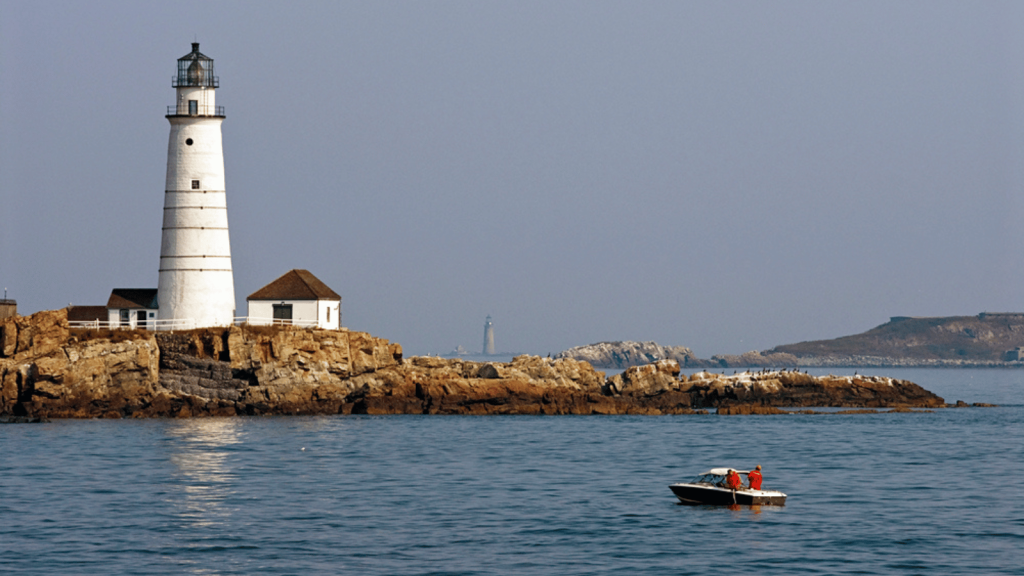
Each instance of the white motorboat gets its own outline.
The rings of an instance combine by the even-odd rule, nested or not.
[[[734,491],[726,486],[725,478],[731,468],[714,468],[699,475],[694,481],[686,483],[677,483],[669,486],[672,491],[683,504],[700,505],[776,505],[781,506],[785,504],[787,494],[778,491],[761,489],[756,490],[744,485]],[[742,476],[746,476],[747,471],[736,470]]]

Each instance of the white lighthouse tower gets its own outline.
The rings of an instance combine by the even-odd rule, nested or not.
[[[158,291],[158,316],[165,328],[227,326],[233,323],[235,304],[228,226],[221,125],[225,117],[223,107],[215,104],[215,92],[220,80],[214,73],[213,60],[199,52],[199,43],[192,43],[192,52],[178,60],[177,73],[171,83],[176,89],[176,104],[169,107],[166,116],[170,123]]]

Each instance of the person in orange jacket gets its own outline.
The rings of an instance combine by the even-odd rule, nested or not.
[[[761,488],[763,478],[761,472],[761,466],[757,465],[755,470],[751,471],[747,473],[750,488],[756,490],[760,490]]]
[[[726,477],[726,483],[728,488],[732,490],[736,490],[741,487],[742,481],[738,473],[734,469],[729,469],[728,473]]]

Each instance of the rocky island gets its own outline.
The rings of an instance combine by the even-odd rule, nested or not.
[[[688,376],[682,375],[678,359],[667,359],[635,367],[608,378],[584,360],[520,356],[507,363],[474,362],[434,357],[403,358],[401,346],[362,332],[281,327],[236,327],[178,332],[70,330],[65,309],[6,319],[0,326],[0,416],[39,418],[79,418],[174,417],[291,414],[690,414],[715,409],[720,413],[769,413],[781,407],[829,406],[887,408],[944,406],[944,400],[912,383],[883,377],[815,377],[794,371],[746,372],[729,376],[704,371]]]
[[[1024,367],[1024,313],[981,313],[975,316],[929,317],[891,317],[890,321],[863,333],[829,340],[812,341],[779,346],[763,353],[768,356],[790,356],[801,366],[930,367]]]

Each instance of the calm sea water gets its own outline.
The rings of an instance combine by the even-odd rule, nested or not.
[[[44,425],[0,425],[0,572],[16,574],[544,574],[1024,574],[1024,370],[890,370],[885,373],[915,380],[950,400],[999,403],[1000,408],[943,410],[933,413],[856,415],[609,417],[294,417],[129,421],[57,421]],[[785,508],[738,509],[679,506],[667,486],[715,465],[745,467],[763,465],[766,486],[789,493]]]

